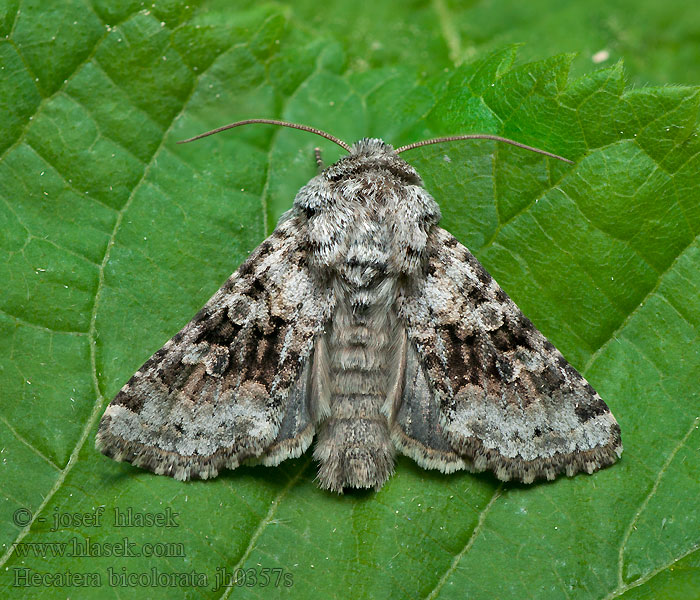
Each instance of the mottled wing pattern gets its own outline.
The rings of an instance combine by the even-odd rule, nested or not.
[[[391,399],[393,409],[390,417],[392,439],[396,448],[425,468],[436,468],[448,473],[469,467],[462,457],[458,455],[447,440],[440,418],[440,407],[422,362],[418,355],[415,345],[406,339],[406,332],[403,332],[403,342],[397,356],[401,366],[397,379],[397,387]]]
[[[423,466],[448,471],[463,468],[479,471],[490,468],[499,479],[530,482],[538,478],[552,479],[560,473],[591,472],[615,462],[622,452],[620,428],[600,396],[521,312],[474,256],[449,233],[435,226],[428,240],[429,263],[426,278],[399,298],[398,313],[406,326],[408,342],[404,351],[405,368],[401,401],[395,404],[393,430],[396,446]]]
[[[314,339],[331,313],[333,301],[327,290],[316,287],[306,265],[307,251],[299,233],[298,218],[288,215],[184,328],[151,357],[118,393],[102,417],[95,445],[106,455],[180,480],[215,477],[222,467],[235,468],[245,459],[256,459],[270,465],[303,453],[315,435],[308,404]]]

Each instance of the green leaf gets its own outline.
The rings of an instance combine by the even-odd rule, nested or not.
[[[515,49],[496,34],[477,47],[501,48],[457,67],[447,67],[451,54],[471,55],[460,33],[481,4],[462,10],[438,0],[431,6],[375,3],[351,14],[347,2],[327,7],[251,3],[154,3],[71,0],[53,5],[6,2],[0,18],[0,159],[0,565],[2,597],[46,598],[283,596],[291,590],[296,597],[459,598],[690,598],[700,596],[700,399],[700,243],[698,88],[627,88],[620,63],[580,76],[581,60],[562,54],[537,62],[516,62]],[[431,136],[477,131],[505,135],[571,158],[573,166],[490,141],[427,146],[402,155],[418,169],[443,212],[443,225],[471,249],[531,319],[600,392],[621,423],[625,450],[621,462],[601,473],[529,486],[500,483],[488,474],[429,472],[400,457],[393,478],[379,491],[334,496],[317,488],[311,452],[275,468],[243,467],[210,481],[182,483],[108,460],[93,448],[96,427],[105,406],[132,373],[197,311],[289,208],[296,192],[315,172],[313,148],[320,145],[328,162],[343,154],[335,145],[298,131],[254,125],[181,147],[176,141],[218,125],[252,116],[285,118],[321,127],[350,142],[373,135],[398,145]],[[165,523],[128,527],[115,525],[115,511],[170,515]],[[213,590],[222,568],[230,576],[243,568],[239,587]],[[122,548],[144,553],[152,543],[155,556],[119,556]],[[88,544],[108,556],[73,556]]]

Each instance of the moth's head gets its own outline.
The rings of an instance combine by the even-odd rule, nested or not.
[[[337,181],[355,177],[370,171],[381,171],[399,178],[404,183],[415,185],[423,185],[420,177],[413,167],[399,156],[393,146],[378,138],[363,138],[352,145],[349,149],[349,154],[341,158],[335,163],[326,168],[321,176],[330,181]]]
[[[382,140],[378,138],[362,138],[353,144],[350,148],[349,152],[351,156],[376,157],[381,156],[392,155],[397,156],[397,155],[392,145],[386,143]]]

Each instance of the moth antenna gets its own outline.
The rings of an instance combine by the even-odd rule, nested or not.
[[[209,131],[187,139],[176,142],[182,144],[190,142],[230,129],[244,125],[257,123],[277,125],[301,130],[316,134],[329,140],[335,143],[350,153],[350,146],[346,143],[338,138],[326,132],[316,128],[305,125],[278,120],[270,119],[249,119],[232,123]]]
[[[547,156],[570,164],[574,164],[574,162],[568,159],[541,149],[536,148],[510,139],[495,135],[487,134],[467,134],[463,135],[441,137],[412,143],[401,147],[394,151],[398,154],[416,148],[423,146],[440,143],[454,141],[474,139],[483,139],[506,143],[520,148]]]

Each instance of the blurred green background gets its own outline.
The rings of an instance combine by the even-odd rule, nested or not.
[[[311,36],[322,30],[343,41],[352,58],[349,68],[358,69],[389,64],[410,65],[429,72],[441,67],[450,67],[508,44],[524,44],[519,53],[520,60],[533,60],[564,52],[577,53],[571,74],[577,75],[622,59],[631,81],[634,85],[697,84],[700,80],[700,3],[681,0],[658,2],[647,0],[573,1],[541,0],[502,0],[466,1],[434,0],[430,2],[410,1],[400,4],[362,0],[358,3],[332,2],[319,6],[296,4],[290,14]]]

